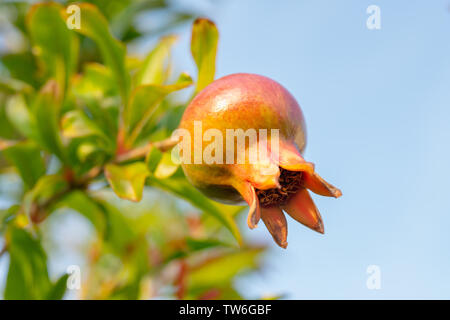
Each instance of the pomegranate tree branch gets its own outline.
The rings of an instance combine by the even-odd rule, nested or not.
[[[144,158],[147,154],[152,148],[156,148],[163,152],[167,151],[174,147],[179,141],[168,138],[168,139],[156,142],[150,143],[140,147],[132,149],[124,153],[117,156],[115,160],[116,163],[120,163],[135,159]]]

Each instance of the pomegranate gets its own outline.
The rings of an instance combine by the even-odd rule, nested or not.
[[[248,225],[252,230],[262,219],[278,246],[285,248],[287,244],[287,224],[284,211],[294,219],[317,232],[324,233],[322,218],[307,189],[319,195],[337,197],[341,196],[341,191],[321,178],[315,171],[312,163],[304,160],[302,156],[306,143],[306,134],[304,118],[299,105],[291,94],[280,84],[264,76],[240,73],[223,77],[210,84],[195,97],[184,112],[179,128],[184,130],[195,136],[199,135],[197,126],[201,126],[200,141],[195,141],[182,151],[187,161],[182,161],[183,171],[192,184],[210,198],[226,203],[239,204],[244,200],[250,207],[247,220]],[[231,142],[227,140],[233,131],[245,134],[243,148],[239,151],[235,141],[240,137],[236,133]],[[227,136],[224,151],[216,141],[208,145],[205,141]],[[265,156],[253,161],[250,155],[257,147]],[[251,139],[248,130],[254,130],[257,134],[256,141]],[[202,158],[208,152],[214,161]]]

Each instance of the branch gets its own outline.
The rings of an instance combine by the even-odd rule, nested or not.
[[[115,160],[116,163],[120,163],[135,159],[144,158],[151,149],[152,148],[156,148],[163,152],[167,151],[174,147],[179,141],[168,138],[168,139],[152,143],[147,143],[149,144],[128,151],[128,152],[118,155]]]
[[[33,223],[39,223],[46,218],[45,212],[47,208],[70,192],[76,189],[85,189],[94,178],[98,177],[103,172],[104,166],[98,166],[93,168],[78,180],[73,180],[69,173],[67,180],[69,184],[67,187],[61,190],[46,201],[39,205],[32,206],[30,216]],[[156,142],[150,143],[138,148],[132,149],[124,153],[117,155],[115,159],[111,162],[117,163],[121,163],[132,160],[144,158],[152,148],[156,148],[163,152],[167,151],[174,147],[179,142],[168,137],[168,139]],[[1,255],[4,252],[0,252]]]

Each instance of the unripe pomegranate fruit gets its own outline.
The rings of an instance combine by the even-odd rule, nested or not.
[[[247,220],[249,228],[254,228],[261,217],[277,244],[283,248],[287,247],[287,223],[283,211],[299,222],[316,231],[323,233],[324,229],[320,214],[311,198],[307,189],[319,195],[337,197],[341,195],[340,190],[323,180],[314,170],[314,164],[305,161],[301,155],[306,145],[306,135],[304,118],[299,105],[291,94],[278,83],[266,77],[252,74],[233,74],[214,81],[198,94],[186,108],[179,127],[186,130],[195,136],[195,126],[201,124],[202,133],[212,129],[213,135],[209,135],[208,139],[223,137],[227,137],[230,129],[242,129],[245,133],[249,128],[258,131],[257,141],[251,141],[248,135],[244,145],[245,152],[244,161],[237,161],[240,156],[234,137],[231,148],[228,140],[224,144],[223,156],[219,154],[221,148],[215,148],[211,155],[218,161],[212,162],[205,159],[195,159],[195,152],[203,152],[208,148],[208,143],[195,141],[190,147],[189,161],[183,161],[182,167],[190,182],[209,197],[218,201],[237,204],[245,200],[250,207]],[[249,154],[257,148],[265,148],[266,156],[252,162]],[[267,129],[267,135],[260,134],[260,129]],[[278,129],[277,134],[271,129]]]

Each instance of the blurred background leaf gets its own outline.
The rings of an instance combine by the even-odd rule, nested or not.
[[[51,2],[46,3],[37,4],[32,7],[28,13],[26,18],[27,30],[32,42],[32,51],[34,55],[38,57],[42,65],[40,72],[45,75],[44,78],[56,78],[59,87],[64,93],[68,85],[69,80],[75,70],[76,66],[79,45],[77,37],[66,27],[66,23],[60,13],[65,9],[62,5]]]

